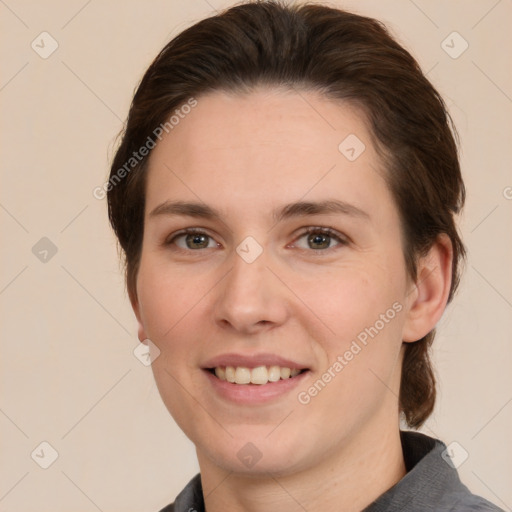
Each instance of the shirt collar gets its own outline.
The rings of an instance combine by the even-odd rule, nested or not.
[[[428,504],[440,503],[452,492],[458,492],[465,488],[460,481],[457,471],[443,459],[442,454],[446,448],[445,444],[438,440],[417,432],[401,431],[400,434],[407,473],[403,478],[366,508],[362,512],[396,512],[406,510],[428,510]]]

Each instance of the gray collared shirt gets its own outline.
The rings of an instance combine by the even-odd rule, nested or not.
[[[503,512],[503,510],[484,499],[471,493],[468,488],[461,483],[457,471],[441,456],[446,449],[446,445],[440,441],[417,432],[401,431],[401,439],[407,474],[396,484],[365,508],[363,512],[492,512]],[[197,474],[187,485],[176,498],[174,503],[164,508],[159,512],[205,512],[205,508],[201,484],[200,474]]]

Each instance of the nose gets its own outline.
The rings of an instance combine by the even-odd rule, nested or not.
[[[273,272],[267,266],[268,261],[264,254],[250,264],[237,254],[233,253],[233,265],[230,271],[222,281],[222,285],[216,288],[216,294],[214,310],[216,323],[225,329],[229,329],[242,334],[255,334],[272,329],[286,322],[289,312],[285,288]]]

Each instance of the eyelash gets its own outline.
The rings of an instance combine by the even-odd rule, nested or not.
[[[341,245],[347,245],[348,241],[347,238],[340,233],[335,230],[331,228],[325,227],[316,226],[307,227],[296,239],[297,240],[308,234],[319,233],[325,235],[327,235],[332,238],[336,240]]]
[[[293,243],[305,236],[313,233],[318,234],[326,235],[335,240],[339,245],[325,249],[313,250],[315,249],[303,249],[299,248],[299,250],[308,251],[318,253],[326,253],[340,246],[345,246],[349,244],[348,238],[340,233],[331,228],[316,226],[311,226],[304,229],[295,239]],[[176,239],[180,237],[192,234],[193,235],[204,235],[214,240],[213,237],[204,231],[198,228],[186,228],[174,234],[169,238],[165,240],[164,245],[167,246],[175,244]],[[176,246],[176,250],[192,253],[195,252],[199,253],[203,250],[200,249],[183,249]]]

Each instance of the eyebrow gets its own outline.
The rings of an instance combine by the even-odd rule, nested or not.
[[[353,205],[344,201],[338,200],[325,200],[320,202],[302,201],[294,202],[277,209],[272,212],[272,216],[276,222],[296,217],[326,214],[341,214],[369,221],[370,217],[368,213]],[[149,217],[154,217],[162,215],[177,216],[185,216],[215,220],[221,220],[221,213],[217,210],[203,203],[190,202],[186,201],[166,201],[155,208],[150,212]]]

